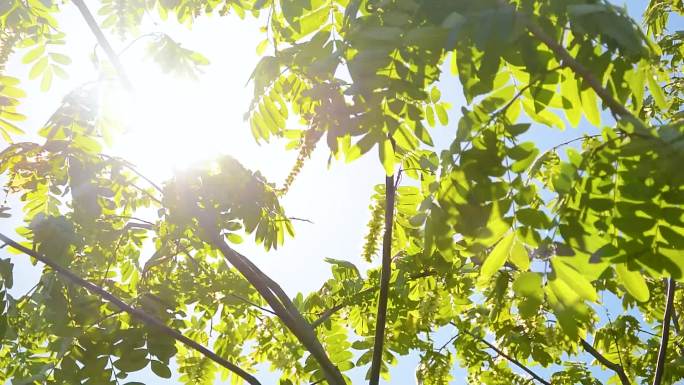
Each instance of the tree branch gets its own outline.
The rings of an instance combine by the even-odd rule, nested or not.
[[[346,301],[327,309],[321,313],[319,317],[311,323],[312,328],[316,328],[329,319],[333,314],[349,305]],[[361,292],[365,292],[365,290]]]
[[[550,385],[552,384],[534,372],[526,366],[516,359],[507,354],[500,349],[496,346],[482,338],[468,331],[464,331],[468,334],[477,339],[491,349],[501,356],[527,373],[534,379],[542,384],[546,385]],[[457,325],[452,321],[448,322],[453,326],[459,329]]]
[[[92,14],[83,0],[73,0],[73,2],[77,7],[97,40],[99,45],[103,48],[109,60],[117,72],[119,78],[125,89],[129,92],[133,92],[133,86],[126,74],[124,69],[117,55],[109,43],[107,39],[94,18]]]
[[[580,342],[585,351],[594,357],[598,361],[603,365],[615,372],[619,376],[620,380],[623,385],[630,385],[631,383],[622,366],[609,360],[599,352],[589,343],[585,339],[581,339]]]
[[[199,217],[201,226],[208,235],[213,246],[219,249],[225,259],[239,271],[255,288],[285,325],[316,360],[321,367],[328,383],[332,385],[346,385],[346,381],[339,370],[332,362],[309,324],[299,312],[281,287],[244,256],[233,249],[224,241],[217,230],[217,225],[200,213]]]
[[[479,340],[493,350],[499,355],[503,357],[513,364],[517,366],[522,370],[529,374],[532,378],[541,383],[545,385],[551,385],[551,383],[541,377],[534,372],[526,366],[516,359],[510,356],[501,350],[500,349],[483,338],[479,338]]]
[[[630,118],[636,121],[640,120],[635,116],[618,101],[611,94],[607,89],[602,86],[601,81],[595,77],[593,73],[578,61],[560,44],[553,38],[545,33],[540,27],[527,18],[526,23],[527,27],[531,34],[546,45],[560,60],[562,65],[570,68],[586,82],[603,101],[613,114],[626,118]]]
[[[241,368],[219,356],[214,352],[185,336],[178,331],[169,327],[162,321],[157,318],[129,305],[119,298],[99,286],[80,277],[67,268],[60,265],[48,258],[30,249],[25,247],[0,232],[0,239],[11,247],[23,253],[32,257],[51,268],[71,283],[84,288],[91,293],[98,296],[147,325],[156,328],[166,335],[176,340],[190,348],[198,352],[225,368],[231,371],[252,385],[261,385],[261,383],[253,376]]]
[[[660,385],[663,377],[667,352],[667,348],[669,340],[669,334],[671,321],[673,310],[676,285],[674,278],[669,278],[667,286],[667,294],[666,305],[663,318],[663,323],[661,337],[661,341],[658,354],[655,372],[652,385]]]
[[[385,229],[383,241],[383,248],[382,263],[380,279],[380,287],[373,351],[370,373],[369,385],[378,385],[384,345],[384,338],[386,323],[386,317],[389,293],[389,285],[391,273],[391,264],[392,262],[391,251],[395,194],[396,186],[394,182],[394,175],[385,177]]]
[[[229,293],[228,295],[241,301],[271,315],[278,316],[275,312],[271,310],[261,306],[246,298],[239,295],[233,293]],[[200,270],[209,277],[211,275],[210,271],[200,264],[190,253],[185,247],[181,246],[182,248],[182,252],[187,256],[188,260],[192,263],[196,270]]]

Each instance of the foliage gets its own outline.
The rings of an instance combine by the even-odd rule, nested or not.
[[[664,384],[684,379],[681,290],[666,304],[664,279],[684,283],[684,187],[680,167],[684,162],[683,65],[682,31],[669,31],[669,19],[684,12],[681,0],[651,0],[641,26],[615,5],[594,0],[233,0],[102,1],[103,28],[116,28],[128,40],[150,11],[192,26],[205,14],[254,16],[265,22],[262,58],[253,73],[254,97],[246,117],[257,142],[286,137],[300,157],[281,190],[228,156],[178,174],[160,186],[139,175],[127,161],[105,155],[108,130],[99,117],[96,94],[113,79],[83,86],[68,96],[40,132],[42,143],[22,142],[21,84],[3,69],[8,56],[18,54],[47,91],[55,75],[66,77],[70,59],[57,49],[64,39],[55,17],[70,3],[10,0],[0,3],[0,133],[8,145],[0,154],[0,169],[8,193],[20,196],[24,223],[17,231],[29,249],[82,277],[250,373],[263,361],[282,373],[280,384],[319,382],[341,385],[350,368],[369,366],[373,352],[380,268],[361,272],[348,261],[329,260],[333,274],[317,291],[288,298],[275,282],[229,246],[251,233],[267,250],[282,244],[295,231],[277,197],[286,192],[318,141],[326,144],[332,158],[350,162],[374,150],[386,174],[397,176],[396,205],[388,208],[384,186],[376,188],[364,256],[372,261],[385,228],[382,218],[390,210],[392,222],[390,291],[381,372],[387,379],[389,366],[410,353],[421,356],[415,379],[420,384],[449,384],[453,365],[465,366],[471,383],[498,384],[522,383],[597,384],[596,372],[608,368],[611,383],[650,383],[657,367],[665,367]],[[210,384],[218,373],[237,382],[244,380],[208,355],[174,339],[46,266],[35,289],[15,299],[8,291],[14,279],[11,261],[0,259],[0,381],[16,383],[114,383],[148,366],[159,377],[170,378],[169,363],[176,361],[183,383]],[[194,77],[207,60],[164,35],[153,41],[149,54],[165,71]],[[578,125],[584,119],[594,131],[550,148],[539,148],[530,135]],[[443,99],[439,79],[458,76],[467,102],[457,113]],[[430,134],[438,124],[451,131],[451,144],[437,150]],[[611,297],[622,301],[623,315],[610,315],[605,306]],[[674,314],[669,341],[658,336],[660,324]],[[288,119],[300,120],[305,130],[285,129]],[[456,335],[445,343],[437,337],[453,329]],[[136,216],[157,212],[157,218],[141,220]]]

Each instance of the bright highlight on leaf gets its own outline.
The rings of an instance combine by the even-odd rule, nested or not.
[[[639,302],[645,302],[649,300],[650,296],[649,290],[645,280],[640,272],[636,271],[630,271],[625,264],[617,264],[613,266],[617,274],[619,279],[627,291]]]
[[[512,231],[499,241],[489,254],[482,265],[479,281],[482,282],[487,282],[506,262],[509,258],[515,241],[515,235]]]
[[[568,265],[560,258],[558,257],[551,259],[551,261],[556,277],[561,280],[575,292],[579,296],[587,300],[595,302],[598,300],[598,296],[592,284],[580,273]]]

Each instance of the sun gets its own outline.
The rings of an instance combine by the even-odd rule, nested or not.
[[[164,78],[152,73],[136,88],[133,95],[127,95],[131,99],[126,102],[129,112],[124,118],[123,126],[124,131],[115,144],[114,151],[119,152],[125,158],[155,174],[165,173],[197,161],[206,156],[211,156],[213,152],[206,146],[219,140],[222,135],[222,130],[218,129],[218,125],[208,121],[202,111],[202,102],[203,96],[197,85],[184,80]]]
[[[242,83],[242,87],[217,86],[216,79],[202,79],[198,80],[178,78],[162,73],[151,63],[141,63],[133,69],[131,77],[134,81],[135,88],[133,93],[117,92],[112,102],[122,118],[120,123],[121,131],[117,136],[112,148],[114,154],[130,161],[147,175],[156,179],[165,179],[175,171],[195,163],[213,158],[222,154],[232,154],[254,146],[248,127],[242,117],[251,99],[251,91]]]
[[[189,33],[186,27],[170,21],[149,28],[162,30],[177,39],[182,46],[197,52],[208,58],[210,64],[201,66],[196,79],[186,78],[163,72],[163,68],[149,55],[148,44],[155,42],[153,37],[143,37],[119,56],[134,90],[131,94],[121,90],[109,93],[103,98],[119,122],[119,130],[112,133],[111,154],[130,160],[142,174],[159,181],[165,180],[178,170],[200,161],[207,160],[223,155],[232,155],[254,168],[278,162],[283,153],[262,147],[255,142],[248,123],[242,118],[249,107],[253,94],[249,78],[259,59],[256,50],[261,34],[255,23],[227,22],[221,19],[211,19]],[[227,44],[217,44],[216,36],[241,36]]]

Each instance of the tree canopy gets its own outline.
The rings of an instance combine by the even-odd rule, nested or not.
[[[684,379],[684,294],[676,289],[684,280],[684,190],[683,33],[670,27],[684,11],[682,0],[651,0],[641,20],[632,20],[625,9],[600,0],[102,0],[93,14],[84,0],[3,0],[0,4],[0,134],[3,139],[0,166],[5,195],[19,197],[23,224],[12,234],[3,227],[0,240],[17,254],[0,262],[0,382],[16,384],[126,384],[126,376],[149,366],[158,377],[171,378],[173,361],[185,384],[212,384],[217,376],[235,383],[261,384],[257,366],[265,363],[280,374],[280,384],[350,384],[349,371],[361,366],[370,385],[382,378],[395,383],[408,380],[388,378],[389,367],[412,353],[420,358],[414,379],[420,385],[457,383],[500,384],[602,384],[596,373],[608,371],[610,384],[673,384]],[[140,27],[151,12],[192,27],[211,15],[263,23],[259,62],[252,73],[253,99],[244,120],[258,143],[283,137],[299,155],[286,181],[276,183],[227,156],[187,169],[162,182],[149,179],[126,160],[107,154],[114,123],[103,118],[98,96],[114,87],[136,93],[107,37],[136,44]],[[328,149],[331,161],[351,162],[363,156],[375,156],[386,175],[370,198],[370,219],[362,255],[376,267],[365,272],[346,260],[327,259],[332,271],[316,291],[291,296],[235,247],[246,235],[269,251],[295,235],[295,225],[280,202],[317,145]],[[99,44],[101,78],[72,90],[43,127],[24,127],[23,84],[3,67],[11,55],[19,55],[42,90],[49,93],[55,77],[68,77],[70,58],[57,48],[65,41],[57,17],[66,7],[77,7]],[[193,78],[207,59],[164,34],[149,44],[150,57],[165,71]],[[13,261],[22,257],[44,267],[39,282],[30,292],[13,297]],[[548,135],[586,120],[596,130],[542,150],[528,131],[533,127]],[[467,104],[455,107],[443,99],[439,79],[457,76]],[[436,127],[449,132],[450,145],[437,149],[432,137]],[[452,379],[452,367],[466,367],[467,379]],[[610,300],[622,306],[619,315],[607,311]],[[446,343],[433,336],[446,331],[452,336]],[[11,212],[6,198],[0,218]],[[299,122],[305,129],[291,129],[290,121]],[[37,128],[39,139],[24,133]]]

